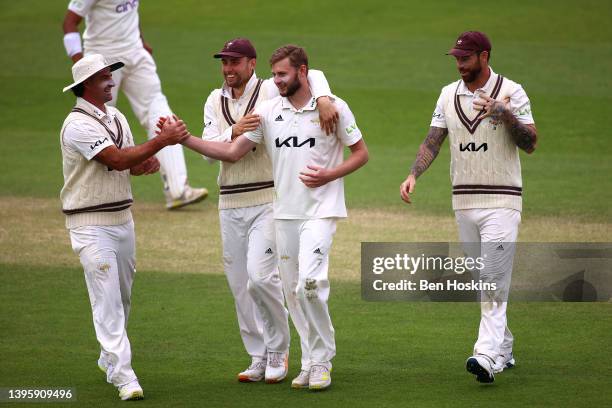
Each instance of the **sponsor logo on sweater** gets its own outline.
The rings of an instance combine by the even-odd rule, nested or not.
[[[132,10],[137,9],[139,1],[140,0],[129,0],[117,5],[115,9],[116,13],[121,13],[128,12]]]
[[[467,151],[472,152],[477,152],[482,149],[485,153],[488,149],[488,147],[487,143],[483,143],[477,147],[475,143],[474,142],[470,142],[464,145],[462,142],[459,147],[461,152]]]
[[[90,150],[93,150],[107,141],[108,141],[108,137],[105,137],[102,139],[97,140],[94,144],[90,145]]]

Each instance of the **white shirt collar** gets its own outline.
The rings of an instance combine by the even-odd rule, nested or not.
[[[480,90],[489,95],[493,87],[497,80],[497,75],[489,65],[490,74],[489,78],[483,87],[476,89],[476,91]],[[475,94],[469,90],[464,81],[460,79],[460,83],[457,90],[457,95],[465,95],[472,96]]]
[[[246,85],[243,93],[239,99],[243,98],[245,95],[249,94],[252,89],[256,86],[258,80],[255,70]],[[222,88],[222,95],[226,97],[231,100],[235,99],[233,98],[232,88],[228,87],[226,83],[224,81]]]
[[[77,101],[76,106],[81,108],[90,113],[94,114],[98,119],[102,119],[106,117],[108,112],[109,112],[108,106],[105,105],[106,109],[107,109],[107,113],[106,113],[95,106],[83,98],[79,97],[77,97]],[[115,116],[111,114],[108,118],[113,117]]]
[[[295,112],[311,111],[315,110],[317,105],[316,103],[316,99],[313,95],[310,100],[305,106],[298,110],[291,103],[286,97],[281,97],[281,109],[289,109]]]

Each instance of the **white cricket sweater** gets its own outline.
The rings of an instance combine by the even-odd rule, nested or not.
[[[106,166],[92,158],[102,150],[112,144],[120,148],[134,145],[133,138],[126,118],[115,108],[106,105],[106,114],[79,97],[76,105],[64,121],[60,135],[61,150],[63,159],[64,186],[61,191],[62,210],[66,216],[66,229],[89,225],[119,225],[129,222],[132,218],[130,207],[133,201],[131,190],[129,170],[119,171],[111,170]]]
[[[274,200],[275,194],[271,161],[265,148],[261,146],[256,148],[235,163],[221,162],[218,178],[219,192],[219,209],[242,208],[270,203]],[[269,99],[269,84],[253,75],[247,84],[244,94],[238,99],[231,98],[231,93],[218,88],[210,94],[206,103],[205,111],[210,111],[212,106],[213,115],[205,115],[205,121],[204,140],[212,140],[227,141],[231,140],[231,126],[256,106],[260,101]],[[207,128],[215,127],[214,133],[217,137],[207,138]]]
[[[490,118],[481,119],[482,113],[472,108],[473,93],[467,92],[464,82],[460,80],[443,87],[432,122],[432,126],[447,127],[451,152],[450,175],[453,191],[452,205],[454,210],[478,208],[510,208],[522,211],[522,181],[518,147],[513,140],[507,127],[502,123],[496,123]],[[482,89],[486,94],[497,100],[510,101],[510,107],[521,123],[533,123],[529,101],[524,91],[520,85],[491,71],[491,77]]]

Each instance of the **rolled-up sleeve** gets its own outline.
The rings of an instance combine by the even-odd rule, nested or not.
[[[336,135],[345,146],[351,146],[358,142],[363,137],[361,132],[356,123],[355,117],[345,101],[339,101],[338,112],[339,110],[339,120]]]
[[[433,113],[431,122],[430,127],[436,127],[446,129],[447,127],[443,105],[443,91],[437,100],[435,108]]]
[[[68,10],[69,10],[82,17],[85,17],[89,12],[94,4],[95,4],[97,0],[71,0],[68,6]]]
[[[517,87],[511,95],[510,100],[510,108],[513,114],[521,124],[535,124],[532,114],[530,101],[525,91],[522,86],[517,84]]]

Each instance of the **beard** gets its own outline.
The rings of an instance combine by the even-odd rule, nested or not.
[[[280,95],[284,97],[288,97],[292,96],[301,88],[301,84],[299,80],[296,75],[293,80],[293,81],[287,84],[287,89],[283,92],[279,91]]]
[[[479,65],[478,67],[471,69],[464,73],[460,73],[465,83],[470,83],[475,81],[476,79],[480,74],[483,68]]]
[[[235,76],[234,78],[230,80],[226,77],[225,80],[226,80],[226,84],[231,88],[239,88],[243,86],[247,81],[244,79],[242,75],[238,74],[234,74]]]

